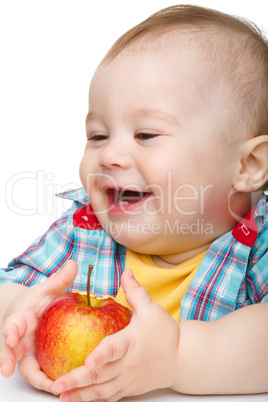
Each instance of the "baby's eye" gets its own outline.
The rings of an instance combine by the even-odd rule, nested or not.
[[[148,140],[156,137],[160,135],[155,133],[150,133],[142,132],[141,133],[137,133],[135,136],[136,139],[143,140]]]
[[[88,137],[88,141],[91,141],[96,142],[106,140],[108,137],[108,135],[100,133],[96,133],[94,134],[94,133],[92,134]]]

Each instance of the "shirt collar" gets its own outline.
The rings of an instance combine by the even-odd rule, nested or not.
[[[255,221],[258,227],[259,231],[262,230],[263,226],[266,224],[268,224],[268,192],[264,192],[260,200],[256,206],[254,216]]]
[[[267,196],[264,192],[257,205],[236,225],[232,231],[232,234],[235,239],[246,246],[253,247],[259,232],[262,230],[268,218],[267,210],[268,208]]]
[[[66,199],[67,199],[79,202],[80,203],[83,205],[89,205],[90,203],[88,196],[84,188],[83,187],[81,188],[75,189],[63,192],[56,194],[56,196]]]

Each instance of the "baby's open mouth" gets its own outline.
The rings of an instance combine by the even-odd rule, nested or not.
[[[114,189],[108,189],[108,196],[109,204],[112,205],[121,206],[125,206],[130,204],[134,204],[140,201],[150,193],[146,192],[142,192],[129,190],[118,189],[112,188]]]

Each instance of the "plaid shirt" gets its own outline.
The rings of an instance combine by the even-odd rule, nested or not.
[[[66,213],[53,224],[43,236],[39,238],[23,253],[9,263],[8,268],[0,269],[0,283],[12,282],[30,286],[43,281],[62,267],[69,258],[77,261],[79,269],[77,277],[68,291],[86,291],[88,264],[92,264],[95,268],[92,272],[90,292],[100,297],[108,295],[116,296],[120,285],[120,279],[125,267],[126,248],[115,242],[111,236],[102,229],[95,217],[83,188],[62,193],[57,196],[73,200],[73,205]],[[267,196],[263,195],[257,206],[230,232],[223,235],[212,244],[206,254],[192,282],[181,303],[181,321],[192,319],[207,321],[213,321],[235,310],[253,303],[268,302],[268,203]]]

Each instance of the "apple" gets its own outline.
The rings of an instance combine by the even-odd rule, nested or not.
[[[126,327],[129,323],[132,315],[129,309],[118,303],[113,297],[109,296],[100,299],[93,295],[89,295],[89,283],[92,266],[89,266],[89,271],[87,289],[87,294],[72,292],[66,293],[56,298],[46,307],[39,320],[36,332],[36,338],[35,342],[37,359],[41,368],[48,377],[54,380],[76,368],[83,365],[86,358],[101,341],[105,337],[115,333]]]

